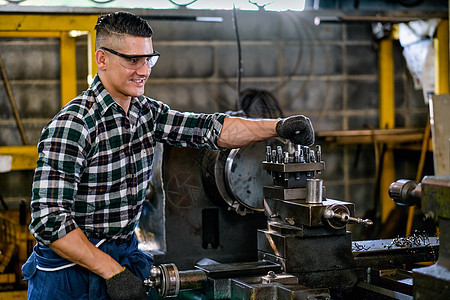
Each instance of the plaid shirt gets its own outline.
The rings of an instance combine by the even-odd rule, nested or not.
[[[29,229],[38,241],[47,245],[62,237],[78,227],[89,237],[111,240],[128,240],[133,233],[141,213],[141,205],[145,198],[145,192],[151,173],[153,156],[156,142],[164,142],[175,146],[218,149],[217,142],[226,114],[205,114],[183,113],[172,110],[165,104],[145,97],[132,98],[128,116],[124,111],[113,99],[96,76],[91,87],[64,107],[44,128],[38,144],[39,157],[33,181],[31,207],[32,219]]]

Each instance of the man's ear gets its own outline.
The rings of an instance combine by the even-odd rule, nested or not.
[[[106,55],[104,50],[98,49],[95,53],[96,65],[97,63],[98,69],[103,71],[106,70],[106,59],[107,61]]]

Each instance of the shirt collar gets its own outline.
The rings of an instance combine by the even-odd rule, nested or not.
[[[104,87],[100,80],[100,79],[97,73],[94,78],[90,88],[94,93],[98,107],[99,112],[102,117],[106,112],[115,102],[111,95],[108,92]]]

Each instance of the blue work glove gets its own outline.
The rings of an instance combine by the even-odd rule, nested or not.
[[[295,115],[297,116],[292,116],[282,119],[277,123],[276,127],[276,131],[279,136],[286,139],[289,139],[292,143],[306,146],[310,146],[314,144],[315,139],[314,130],[311,122],[309,118],[305,116],[301,115]]]
[[[147,297],[143,282],[129,270],[124,267],[123,270],[112,277],[106,280],[107,293],[112,300],[123,300],[146,299]]]

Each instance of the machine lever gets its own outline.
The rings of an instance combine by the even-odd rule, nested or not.
[[[348,217],[349,223],[355,223],[364,225],[366,227],[372,226],[373,225],[373,221],[369,219],[364,219],[360,218]]]
[[[373,225],[373,221],[366,219],[351,217],[348,210],[345,206],[335,205],[329,207],[324,211],[323,216],[328,220],[330,225],[334,228],[340,228],[345,225],[349,223],[354,223],[361,224],[367,227]],[[338,223],[332,221],[334,220]]]

